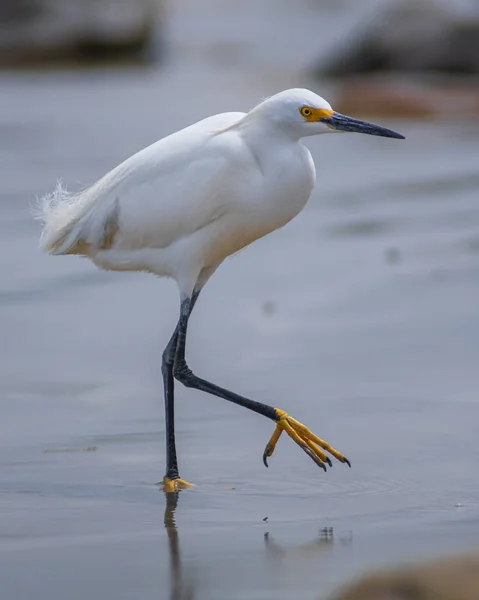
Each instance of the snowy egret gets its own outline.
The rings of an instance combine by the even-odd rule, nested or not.
[[[163,482],[165,491],[172,491],[192,485],[179,478],[174,427],[174,378],[185,385],[214,395],[249,409],[274,421],[275,429],[264,451],[263,459],[265,466],[284,430],[319,467],[333,466],[328,453],[343,463],[350,464],[347,458],[284,411],[246,398],[200,378],[191,371],[184,357],[188,322],[201,290],[224,259],[256,240],[285,225],[302,210],[311,195],[315,182],[315,167],[310,153],[300,140],[307,136],[335,132],[356,132],[404,140],[402,135],[383,127],[348,117],[333,111],[329,103],[311,91],[303,89],[290,89],[267,98],[247,113],[233,112],[218,114],[204,119],[160,140],[130,157],[91,186],[78,193],[68,193],[59,182],[55,190],[39,201],[39,217],[43,223],[40,248],[53,255],[78,255],[88,257],[101,269],[124,271],[144,271],[176,280],[180,295],[180,317],[163,355],[162,370],[164,385],[166,440],[166,472]]]

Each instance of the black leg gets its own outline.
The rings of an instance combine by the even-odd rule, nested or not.
[[[164,386],[165,412],[166,446],[166,477],[173,479],[179,478],[176,449],[174,425],[174,388],[173,367],[177,338],[177,333],[178,329],[176,328],[163,354],[162,367],[162,371]]]
[[[176,349],[173,372],[175,378],[187,387],[194,388],[219,397],[254,411],[275,421],[279,421],[280,417],[275,408],[259,402],[251,400],[235,393],[220,387],[196,376],[189,368],[185,359],[185,350],[188,321],[196,300],[195,295],[190,299],[186,299],[182,302],[181,307],[180,319],[176,331],[177,338],[176,345]]]
[[[179,327],[179,321],[174,332],[167,345],[163,353],[162,362],[162,371],[164,386],[165,410],[166,448],[166,477],[172,480],[179,478],[175,438],[174,415],[174,385],[173,368],[177,343]],[[200,292],[196,292],[192,297],[190,303],[190,310],[191,312]]]

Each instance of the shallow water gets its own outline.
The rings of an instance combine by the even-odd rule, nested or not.
[[[318,167],[318,188],[304,213],[284,228],[225,262],[203,292],[191,322],[188,353],[194,371],[225,386],[288,410],[349,456],[352,470],[338,464],[325,475],[288,440],[282,439],[267,471],[260,458],[272,424],[227,402],[181,387],[177,392],[177,430],[181,475],[198,486],[166,501],[156,484],[164,473],[164,435],[160,364],[162,350],[175,324],[178,308],[174,284],[148,276],[100,272],[81,259],[45,257],[37,252],[38,227],[28,212],[35,195],[49,191],[59,176],[73,189],[92,181],[134,151],[173,130],[215,111],[245,109],[263,96],[295,84],[326,91],[297,70],[305,43],[285,66],[272,50],[253,66],[245,48],[257,56],[260,50],[241,39],[237,51],[217,59],[209,31],[195,39],[194,13],[185,18],[178,12],[171,23],[172,54],[162,67],[140,70],[1,75],[0,150],[0,329],[3,335],[0,347],[0,576],[3,598],[67,598],[164,599],[320,598],[368,567],[477,546],[479,522],[477,366],[478,362],[479,222],[477,159],[479,131],[478,123],[387,123],[408,136],[404,143],[352,135],[307,140]],[[285,8],[283,28],[292,21]]]

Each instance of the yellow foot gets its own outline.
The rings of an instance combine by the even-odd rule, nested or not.
[[[332,467],[332,463],[330,459],[324,451],[329,453],[341,462],[346,464],[351,467],[349,460],[343,455],[337,451],[325,441],[315,435],[303,424],[293,418],[287,413],[280,409],[275,409],[279,418],[277,422],[276,428],[265,449],[263,456],[263,461],[266,467],[268,467],[267,459],[272,456],[277,443],[283,431],[287,433],[304,451],[317,465],[327,471],[326,464]]]
[[[165,476],[163,479],[163,492],[176,492],[182,489],[187,489],[195,486],[192,484],[179,478],[171,479]]]

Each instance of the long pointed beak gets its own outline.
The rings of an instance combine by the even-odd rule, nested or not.
[[[325,123],[333,129],[338,131],[351,132],[356,132],[371,135],[399,139],[406,139],[403,135],[378,125],[356,119],[334,112],[331,117],[321,119],[321,121]]]

